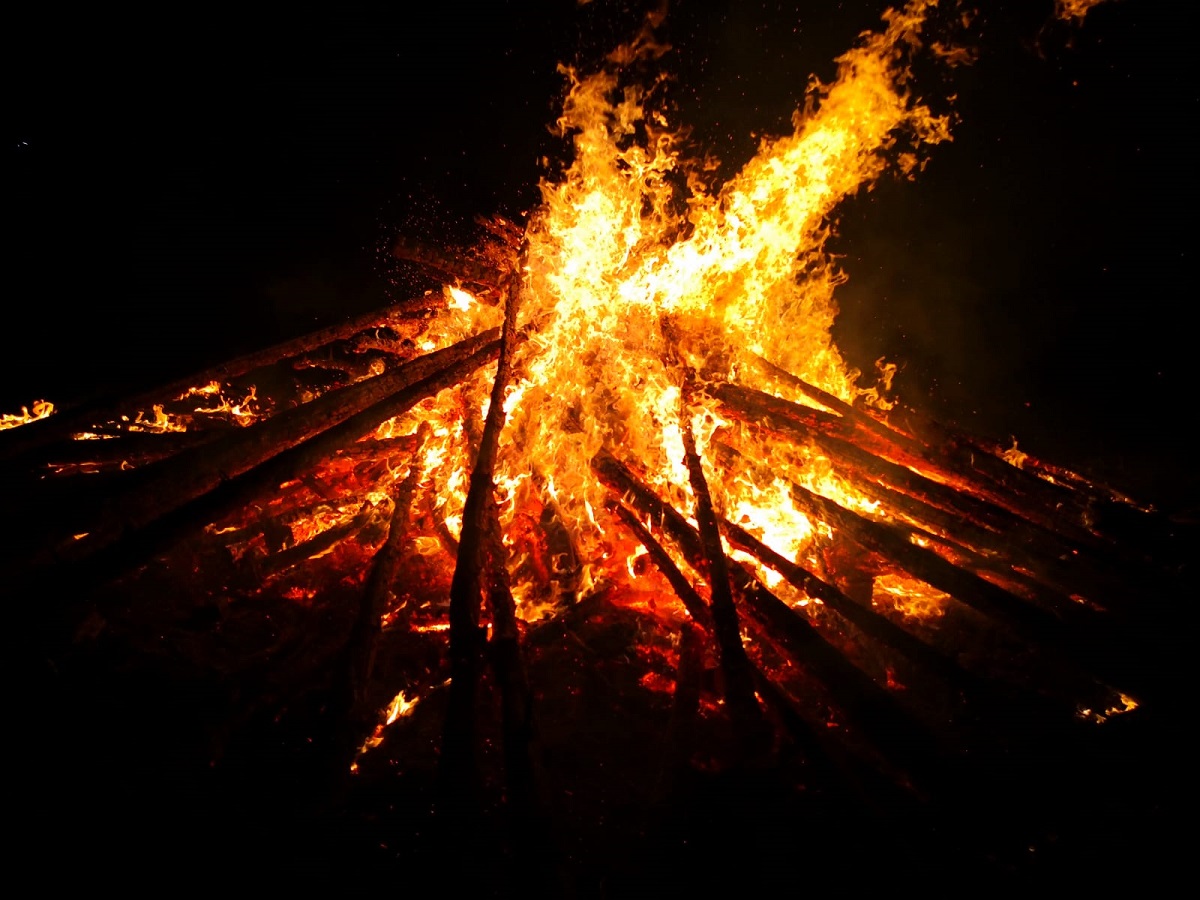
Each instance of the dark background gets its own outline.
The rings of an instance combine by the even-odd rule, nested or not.
[[[240,8],[200,7],[156,17],[125,12],[26,10],[10,18],[11,106],[16,121],[9,165],[10,287],[3,317],[0,407],[6,413],[43,396],[59,403],[150,385],[408,295],[412,286],[386,252],[398,232],[453,239],[472,215],[499,212],[518,220],[536,202],[543,157],[562,160],[562,143],[549,132],[563,88],[558,61],[586,68],[636,31],[643,6],[602,0],[564,3],[394,4],[384,11],[282,10],[274,17]],[[931,102],[956,94],[954,142],[933,149],[915,183],[887,180],[844,206],[837,250],[851,279],[841,292],[838,342],[860,368],[884,354],[901,365],[901,399],[949,421],[1096,474],[1175,510],[1196,508],[1198,484],[1182,444],[1191,389],[1190,276],[1195,254],[1184,236],[1196,186],[1187,134],[1195,120],[1198,92],[1186,66],[1186,31],[1165,1],[1109,0],[1076,29],[1053,21],[1050,0],[987,4],[970,29],[980,56],[974,65],[917,84]],[[732,170],[752,153],[759,135],[783,132],[811,74],[832,78],[833,58],[876,22],[885,3],[676,3],[668,15],[664,37],[677,48],[662,63],[679,77],[668,93],[681,121]]]

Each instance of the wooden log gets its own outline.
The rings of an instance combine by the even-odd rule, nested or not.
[[[736,385],[723,384],[718,386],[713,394],[741,418],[810,439],[828,452],[856,459],[870,469],[885,467],[895,481],[909,485],[901,490],[921,490],[923,499],[972,516],[975,521],[997,528],[1006,527],[1006,523],[1022,522],[1069,545],[1066,552],[1089,551],[1095,555],[1104,552],[1106,544],[1082,524],[1082,510],[1075,508],[1075,515],[1065,514],[1063,509],[1052,504],[1062,498],[1039,502],[976,472],[965,462],[922,447],[915,453],[895,441],[880,437],[879,430],[857,429],[851,419],[817,410]],[[1002,460],[995,460],[1002,466],[1010,468]]]
[[[409,236],[400,236],[393,246],[393,257],[415,263],[432,272],[439,280],[444,279],[492,288],[502,288],[508,276],[504,270],[481,263],[466,257],[459,253],[452,253],[434,245]]]
[[[794,483],[790,488],[796,501],[811,514],[862,546],[889,559],[913,576],[941,590],[1009,628],[1013,633],[1056,653],[1115,685],[1136,692],[1143,682],[1136,660],[1136,643],[1103,622],[1086,620],[1079,615],[1065,617],[1034,606],[978,575],[960,568],[932,551],[913,543],[888,525],[870,520]]]
[[[379,424],[409,409],[423,399],[459,383],[477,369],[494,359],[499,351],[499,341],[482,346],[471,355],[378,402],[337,425],[227,481],[217,487],[80,560],[57,559],[54,565],[27,570],[8,585],[16,596],[34,589],[51,592],[52,596],[69,597],[88,587],[109,581],[204,529],[207,525],[275,491],[281,485],[302,475],[338,450],[377,428]]]
[[[480,627],[480,612],[483,598],[488,509],[494,500],[494,469],[505,415],[503,409],[504,393],[510,375],[516,340],[516,321],[522,284],[520,272],[513,274],[507,296],[498,363],[487,414],[464,506],[456,565],[451,585],[449,614],[451,686],[439,761],[439,791],[445,803],[465,814],[476,806],[480,784],[476,761],[477,741],[475,717],[484,635]]]
[[[1073,615],[1081,612],[1068,596],[1081,590],[1080,578],[1086,571],[1078,566],[1071,567],[1049,553],[1034,553],[1012,535],[1002,535],[977,525],[965,517],[951,513],[884,486],[863,475],[859,468],[844,465],[841,459],[835,459],[835,468],[866,496],[879,503],[895,517],[894,525],[904,531],[910,541],[920,539],[939,544],[949,552],[969,562],[973,569],[990,571],[1029,591],[1037,601],[1048,607]],[[736,460],[739,465],[749,467],[766,483],[777,476],[721,441],[713,444],[725,462]],[[918,523],[917,527],[906,526],[900,518]],[[1034,573],[1037,577],[1028,576],[1017,566]],[[1047,585],[1058,585],[1057,591]]]
[[[60,545],[63,557],[74,560],[93,553],[158,519],[319,434],[348,421],[438,372],[466,359],[473,359],[478,350],[496,339],[496,332],[492,330],[418,359],[394,371],[326,395],[309,403],[228,435],[216,443],[189,450],[142,470],[136,483],[122,495],[107,498],[103,505],[81,512],[60,527],[70,534],[88,533],[88,539]]]
[[[737,612],[733,601],[726,558],[722,545],[716,514],[696,446],[693,428],[685,402],[680,423],[689,478],[696,501],[696,518],[711,594],[710,602],[714,633],[719,651],[726,697],[735,729],[741,738],[748,754],[753,755],[761,748],[754,746],[763,736],[763,725],[760,708],[754,694],[753,679],[742,641]],[[684,390],[685,398],[691,390]]]
[[[412,501],[424,468],[419,461],[413,461],[405,478],[397,482],[392,494],[394,505],[386,540],[376,553],[361,597],[358,613],[339,667],[335,702],[338,706],[337,716],[343,724],[337,763],[342,772],[348,771],[360,736],[371,727],[368,693],[382,630],[382,617],[387,610],[388,598],[399,569],[412,511]]]
[[[628,507],[614,500],[607,507],[639,538],[652,561],[672,586],[695,622],[681,627],[680,653],[674,702],[665,740],[666,749],[659,789],[659,801],[665,801],[680,771],[684,770],[691,747],[690,737],[699,701],[699,680],[703,649],[702,633],[712,634],[712,621],[705,603],[665,550]],[[826,790],[844,780],[844,767],[838,766],[825,738],[817,733],[796,711],[791,701],[760,666],[751,661],[756,693],[762,698],[768,710],[800,748],[805,758],[821,775],[821,783]]]
[[[492,628],[487,654],[500,692],[505,768],[508,796],[516,824],[528,840],[544,836],[544,818],[539,793],[538,767],[535,762],[533,696],[529,686],[521,645],[521,635],[507,567],[507,551],[503,542],[497,511],[493,495],[486,510],[487,536],[488,604],[491,612]]]
[[[427,317],[428,301],[423,297],[416,300],[370,311],[352,318],[247,354],[131,396],[93,398],[56,414],[17,429],[0,432],[0,461],[16,458],[37,448],[63,439],[75,432],[90,430],[90,426],[118,419],[123,414],[128,414],[178,396],[193,387],[215,381],[222,382],[353,335],[373,327],[407,321],[418,322]]]
[[[1057,484],[1037,477],[1033,473],[1014,466],[1000,457],[1001,450],[995,444],[950,428],[911,409],[903,409],[908,431],[900,431],[760,357],[754,357],[761,371],[780,382],[792,386],[864,430],[894,446],[898,452],[920,460],[942,476],[965,481],[974,491],[1019,513],[1033,505],[1041,516],[1061,521],[1066,506],[1082,521],[1088,495],[1099,496],[1099,492],[1078,492],[1091,484],[1073,473]]]
[[[722,385],[713,393],[733,416],[792,440],[810,441],[827,454],[841,469],[849,471],[855,477],[874,482],[912,497],[929,506],[943,510],[979,527],[992,531],[1006,540],[1016,541],[1050,556],[1064,557],[1079,553],[1084,549],[1075,541],[1053,529],[1024,519],[993,503],[929,478],[901,464],[876,456],[837,434],[838,425],[827,418],[814,418],[802,408],[790,403],[798,412],[785,412],[781,406],[785,401],[732,386]]]
[[[823,603],[866,634],[940,676],[958,690],[979,691],[979,682],[954,660],[925,643],[881,615],[853,600],[833,585],[827,583],[796,563],[787,559],[734,523],[723,519],[721,528],[732,544],[751,554],[808,596]]]
[[[940,784],[946,773],[942,769],[943,755],[928,733],[893,698],[826,641],[817,628],[764,587],[744,566],[730,561],[731,587],[757,627],[755,637],[778,647],[779,651],[819,679],[858,729],[898,764],[930,786]],[[619,460],[604,450],[592,460],[593,470],[608,489],[660,524],[695,566],[703,565],[703,551],[698,534],[681,514],[638,480]]]
[[[330,527],[308,539],[269,556],[259,561],[255,575],[255,581],[269,577],[328,551],[342,541],[359,532],[368,524],[371,514],[369,509],[363,508],[351,519]]]
[[[622,504],[613,500],[607,506],[638,539],[646,549],[651,560],[659,570],[667,579],[694,621],[707,631],[711,631],[713,626],[711,613],[708,606],[676,565],[660,542],[649,532],[633,512]]]

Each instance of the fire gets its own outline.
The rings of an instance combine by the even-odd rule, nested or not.
[[[351,773],[358,773],[358,759],[368,751],[380,745],[383,741],[386,729],[400,718],[409,716],[413,711],[419,702],[419,697],[409,698],[402,689],[381,712],[381,720],[371,735],[364,742],[359,749],[355,760],[351,766]]]
[[[612,54],[609,67],[588,76],[563,67],[570,86],[557,128],[572,139],[576,156],[560,181],[542,183],[543,205],[528,226],[520,314],[530,334],[517,353],[497,474],[506,525],[521,506],[552,504],[571,533],[585,562],[584,584],[604,577],[596,563],[608,524],[595,512],[603,508],[604,494],[588,463],[601,448],[617,446],[647,467],[648,481],[687,512],[693,502],[683,459],[682,422],[692,422],[702,458],[716,433],[733,431],[703,393],[684,396],[685,371],[698,372],[703,385],[747,377],[751,354],[766,357],[847,401],[865,392],[832,341],[833,291],[841,276],[824,250],[836,204],[896,166],[910,171],[914,156],[894,153],[904,135],[917,146],[949,139],[947,121],[911,97],[906,56],[933,2],[919,0],[885,17],[885,28],[840,58],[837,81],[811,87],[808,107],[795,113],[793,134],[763,142],[757,154],[727,184],[714,189],[705,184],[699,166],[686,157],[684,141],[641,87],[622,78],[622,64],[660,52],[644,39]],[[807,544],[815,525],[797,510],[783,482],[763,485],[751,478],[723,478],[717,504],[792,557]],[[484,307],[458,287],[446,287],[448,320],[481,327]],[[792,477],[848,504],[860,503],[829,472],[802,465]],[[467,468],[456,463],[437,493],[458,497],[465,486]],[[490,383],[480,379],[472,403],[483,409]]]
[[[1077,23],[1082,22],[1090,10],[1100,4],[1104,0],[1055,0],[1055,14],[1058,19]]]
[[[0,430],[4,430],[17,427],[52,415],[55,411],[54,403],[44,400],[37,400],[32,404],[32,408],[23,406],[19,413],[12,414],[8,413],[0,414]]]

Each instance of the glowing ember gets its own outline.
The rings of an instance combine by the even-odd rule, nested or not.
[[[1060,19],[1077,23],[1082,21],[1091,9],[1100,4],[1104,0],[1055,0],[1055,14]]]
[[[366,752],[377,747],[382,743],[385,730],[398,719],[410,715],[419,702],[420,697],[408,698],[405,691],[400,691],[380,713],[381,720],[373,732],[360,747],[350,770],[353,774],[359,772],[358,761]]]

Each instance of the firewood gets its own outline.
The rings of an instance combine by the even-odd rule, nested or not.
[[[476,761],[476,705],[484,639],[479,620],[483,595],[488,511],[494,494],[494,470],[504,418],[503,395],[511,373],[521,286],[520,273],[515,273],[509,286],[496,375],[493,382],[490,403],[464,505],[456,564],[451,586],[449,615],[451,684],[439,766],[439,786],[445,802],[464,811],[475,806],[479,785]]]
[[[663,547],[627,507],[615,501],[611,501],[606,507],[619,518],[626,527],[630,529],[646,549],[651,560],[667,579],[694,621],[707,631],[712,631],[712,616],[707,605],[684,575],[674,563]]]
[[[35,583],[40,591],[54,588],[55,596],[69,596],[73,590],[89,585],[95,586],[111,580],[233,512],[277,490],[280,485],[302,475],[318,463],[378,427],[384,421],[404,412],[425,398],[456,384],[497,356],[500,342],[494,342],[359,412],[342,422],[238,475],[186,503],[86,555],[56,557],[55,564],[28,569],[10,583],[15,593],[30,590]]]
[[[393,247],[393,257],[415,263],[441,277],[489,288],[500,288],[505,282],[508,273],[472,260],[459,253],[451,253],[429,243],[407,236],[400,236]]]
[[[740,633],[737,611],[733,603],[726,557],[723,549],[715,512],[696,446],[694,432],[685,402],[680,423],[689,478],[696,501],[696,516],[711,593],[710,603],[714,632],[718,646],[726,696],[734,726],[743,737],[748,751],[754,753],[753,741],[762,736],[761,710],[754,695],[753,680]],[[685,390],[685,398],[691,391]]]
[[[332,393],[237,432],[232,432],[216,443],[186,451],[142,470],[136,484],[125,494],[107,498],[101,507],[81,511],[61,527],[71,533],[88,532],[88,539],[66,547],[68,559],[87,555],[154,521],[319,434],[347,421],[432,376],[435,372],[467,358],[496,337],[494,329],[440,351],[422,357],[394,371]]]
[[[412,512],[412,500],[423,470],[421,465],[414,461],[404,479],[397,482],[392,497],[394,505],[386,540],[376,553],[361,598],[359,608],[338,672],[338,683],[334,701],[339,707],[335,714],[341,721],[342,733],[337,761],[340,771],[346,772],[362,732],[369,728],[368,688],[370,684],[390,591],[397,574]]]
[[[853,720],[855,727],[909,771],[932,784],[942,779],[937,764],[942,755],[929,734],[887,693],[825,640],[817,628],[759,583],[745,567],[733,561],[728,562],[734,594],[750,615],[748,623],[758,624],[754,637],[779,648],[780,652],[817,677],[824,684],[839,707]],[[683,516],[637,479],[629,469],[605,450],[592,459],[593,470],[607,487],[664,528],[694,565],[702,565],[704,557],[699,535]]]
[[[416,325],[424,319],[427,302],[423,297],[412,301],[366,312],[345,322],[335,324],[242,356],[131,396],[95,399],[17,429],[0,432],[0,460],[13,459],[37,448],[63,439],[72,433],[89,430],[90,426],[118,419],[122,415],[178,396],[192,387],[214,381],[222,382],[353,335],[373,327],[388,324],[396,325],[407,320]]]
[[[721,385],[713,393],[735,417],[790,439],[812,442],[858,480],[871,481],[914,498],[924,504],[950,513],[969,523],[1030,547],[1043,548],[1044,553],[1062,557],[1084,550],[1078,543],[1052,527],[1029,521],[993,503],[929,478],[904,465],[874,455],[839,434],[845,434],[845,425],[836,417],[732,385]]]
[[[898,453],[922,461],[926,470],[966,483],[970,490],[1021,515],[1031,515],[1041,523],[1054,522],[1062,528],[1067,509],[1082,519],[1089,491],[1079,492],[1088,482],[1078,476],[1063,479],[1063,484],[1052,483],[1014,466],[1001,458],[997,447],[963,432],[957,431],[912,410],[902,409],[903,420],[916,437],[895,428],[871,415],[808,383],[759,356],[756,361],[762,371],[778,381],[794,387],[868,433],[894,446]],[[887,456],[895,463],[903,460]],[[1080,538],[1089,543],[1090,535]]]

